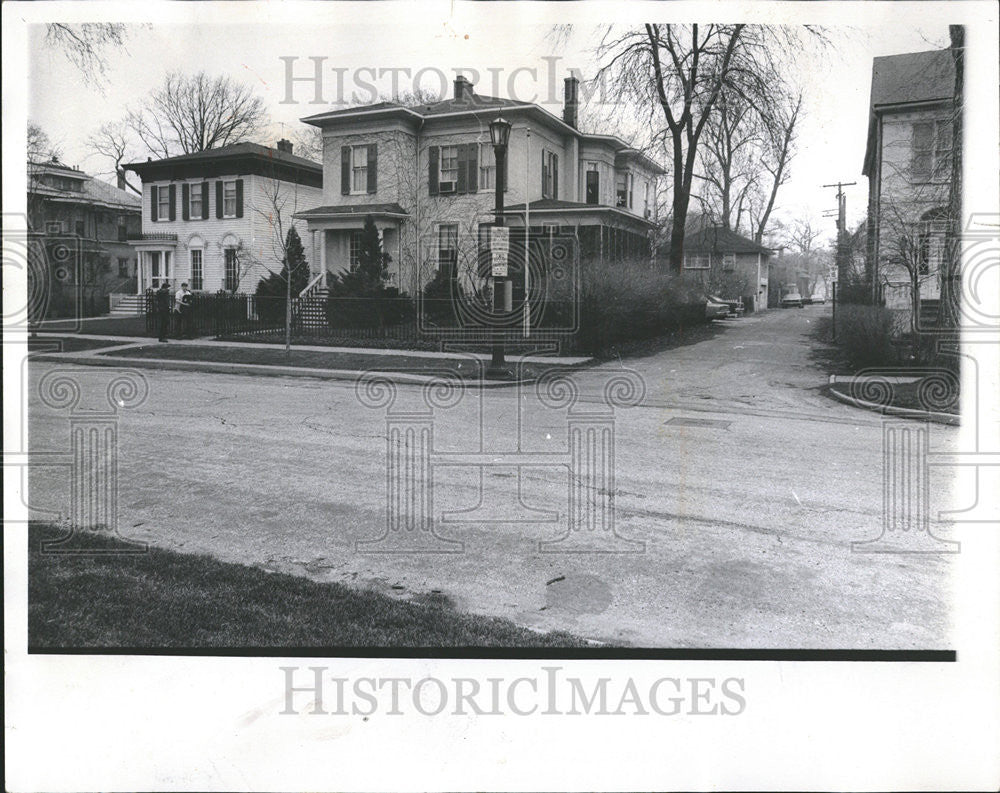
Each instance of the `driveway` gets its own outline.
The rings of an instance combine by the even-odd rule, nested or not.
[[[537,629],[564,628],[593,639],[653,647],[820,647],[940,649],[950,647],[949,554],[861,553],[851,543],[877,537],[882,529],[882,418],[827,399],[821,392],[828,374],[813,361],[812,328],[828,306],[766,313],[725,322],[711,339],[627,361],[646,384],[642,405],[607,412],[603,389],[618,366],[573,375],[580,396],[570,416],[556,387],[542,400],[533,388],[465,391],[457,403],[439,395],[433,408],[421,387],[398,385],[392,408],[364,406],[351,383],[144,370],[150,394],[142,405],[120,412],[119,523],[122,534],[160,546],[410,597],[437,590],[461,610],[505,617]],[[32,450],[65,450],[68,440],[67,413],[42,405],[32,387]],[[38,469],[31,476],[33,506],[65,509],[68,477],[56,469]],[[395,481],[402,489],[390,515],[434,515],[434,532],[387,532],[387,489]],[[566,467],[570,419],[593,449],[614,441],[614,466],[602,466],[600,456],[583,454],[575,473]],[[387,455],[399,453],[405,433],[427,445],[426,465],[387,475]],[[52,368],[69,369],[88,389],[105,389],[110,370],[37,363],[31,367],[33,386]],[[958,431],[935,425],[930,430],[931,451],[952,451]],[[933,479],[931,517],[943,508],[948,481]],[[568,512],[575,506],[582,521],[568,537]],[[612,492],[614,508],[598,521],[601,506]],[[433,409],[430,420],[413,415]]]

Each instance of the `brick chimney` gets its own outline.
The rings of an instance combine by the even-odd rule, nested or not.
[[[293,146],[292,142],[286,139],[282,139],[277,142],[277,150],[288,154],[292,154],[293,150]]]
[[[454,99],[459,102],[470,101],[474,93],[473,84],[463,75],[459,75],[454,81]]]
[[[578,127],[578,99],[579,81],[575,76],[565,78],[563,119],[566,124],[574,128]]]

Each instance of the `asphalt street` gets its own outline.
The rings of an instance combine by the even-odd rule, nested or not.
[[[422,386],[394,384],[395,402],[383,405],[378,387],[360,395],[352,382],[143,370],[149,393],[143,404],[118,411],[118,509],[120,534],[156,545],[413,598],[432,593],[463,611],[506,617],[534,629],[565,629],[596,640],[650,647],[949,648],[951,554],[862,553],[851,543],[876,538],[883,529],[883,417],[833,401],[822,393],[829,373],[816,358],[815,322],[830,306],[811,306],[725,321],[704,341],[573,374],[571,384],[431,393]],[[56,369],[78,378],[83,391],[104,392],[114,370],[38,362],[31,365],[30,437],[32,451],[65,451],[70,441],[68,413],[39,401],[38,382]],[[31,471],[31,507],[67,511],[70,479],[64,468],[38,466]],[[639,406],[609,406],[609,382],[629,378],[642,398]],[[930,514],[935,533],[947,537],[948,526],[933,523],[951,484],[932,468]],[[954,450],[957,428],[929,425],[930,452]],[[408,467],[403,450],[407,435],[427,451]],[[573,426],[582,445],[577,467],[571,467]],[[386,467],[392,454],[401,462],[397,474]],[[563,399],[576,386],[572,407]]]

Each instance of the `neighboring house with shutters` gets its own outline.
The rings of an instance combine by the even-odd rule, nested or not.
[[[124,167],[137,173],[143,181],[142,232],[131,241],[139,256],[137,292],[154,289],[167,279],[172,286],[186,281],[194,291],[252,293],[269,272],[280,272],[282,255],[280,228],[286,235],[295,213],[317,206],[322,200],[322,169],[319,164],[293,154],[291,142],[281,140],[275,149],[247,142],[169,158],[129,164]]]
[[[30,270],[31,277],[44,277],[48,282],[31,284],[32,293],[44,301],[44,312],[50,316],[71,316],[99,314],[108,311],[108,294],[133,286],[136,271],[136,254],[126,240],[140,231],[140,196],[126,190],[121,178],[117,187],[53,159],[45,162],[29,162],[27,166],[28,178],[27,201],[29,233],[33,244],[40,245],[45,254],[45,269]]]
[[[658,164],[616,136],[583,133],[577,126],[578,80],[567,78],[561,119],[538,105],[476,94],[473,85],[461,75],[454,82],[454,97],[430,104],[405,107],[392,101],[321,113],[302,120],[323,130],[324,198],[320,206],[298,214],[312,233],[313,267],[319,276],[348,269],[357,258],[357,248],[365,218],[371,214],[380,232],[384,249],[393,258],[388,270],[394,286],[413,295],[443,266],[470,274],[478,270],[478,252],[488,226],[494,222],[496,171],[488,124],[501,115],[512,124],[504,180],[506,225],[524,229],[526,206],[532,231],[568,235],[578,240],[580,252],[610,261],[627,255],[650,257],[650,234],[656,227],[656,179],[665,172]]]
[[[919,301],[935,307],[940,297],[946,258],[946,240],[949,227],[949,191],[952,175],[955,70],[951,52],[945,49],[875,58],[873,64],[868,134],[863,173],[869,181],[868,270],[887,307],[908,311],[914,306],[912,286],[915,281]]]

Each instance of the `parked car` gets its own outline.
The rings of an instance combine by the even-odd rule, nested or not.
[[[728,306],[729,314],[730,317],[740,317],[744,312],[744,307],[740,299],[725,299],[713,295],[708,298],[715,303],[722,303]]]
[[[803,308],[803,301],[801,295],[797,292],[788,292],[782,299],[780,304],[782,308],[794,307]]]
[[[712,296],[706,296],[706,319],[710,320],[729,317],[730,312],[730,307],[727,303]]]
[[[825,296],[813,296],[810,300],[810,304],[825,304]]]

